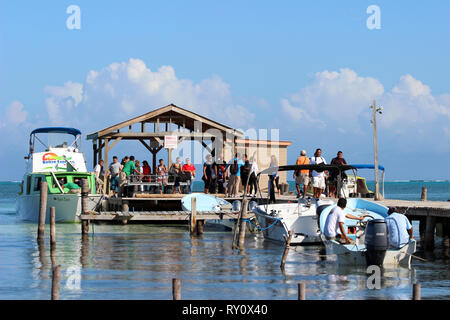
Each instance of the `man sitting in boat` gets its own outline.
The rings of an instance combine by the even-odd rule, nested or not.
[[[344,198],[339,198],[338,202],[336,207],[332,209],[326,220],[324,228],[324,234],[327,240],[336,240],[343,244],[353,244],[353,240],[349,238],[346,234],[344,227],[345,219],[347,218],[357,220],[364,220],[365,215],[359,217],[349,214],[345,214],[343,210],[344,210],[348,201]]]
[[[77,193],[81,193],[81,187],[77,184],[78,180],[75,177],[74,182],[69,182],[65,184],[64,185],[64,190],[65,192],[74,194]]]
[[[389,231],[389,245],[391,249],[399,249],[409,243],[410,239],[413,239],[413,229],[411,223],[405,215],[395,212],[397,211],[395,207],[390,207],[388,211],[388,216],[389,217],[385,218]]]

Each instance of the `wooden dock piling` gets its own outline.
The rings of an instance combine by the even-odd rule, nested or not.
[[[280,267],[283,271],[285,267],[285,264],[288,254],[290,248],[290,244],[293,236],[293,232],[291,229],[288,233],[289,237],[288,235],[287,239],[285,235],[283,235],[285,239],[285,246],[283,254],[282,259],[280,266]]]
[[[239,235],[239,239],[238,246],[240,250],[244,250],[245,248],[245,242],[246,224],[247,215],[248,203],[248,199],[244,198],[242,205],[242,208],[240,220]]]
[[[55,214],[56,214],[54,205],[51,207],[50,208],[50,240],[51,246],[57,245],[56,244],[56,233],[55,218]]]
[[[60,282],[61,270],[61,266],[59,265],[54,267],[53,266],[52,277],[52,283],[51,296],[51,300],[59,300],[60,288]]]
[[[422,187],[421,197],[421,201],[427,201],[427,189],[426,187]]]
[[[434,248],[434,238],[436,223],[436,217],[430,216],[429,215],[426,219],[425,235],[424,248],[426,250],[433,250]]]
[[[412,300],[421,300],[421,285],[419,284],[413,284],[413,289]]]
[[[87,215],[88,213],[88,203],[89,187],[89,183],[87,179],[82,179],[81,201],[82,210],[81,214],[83,215]],[[82,234],[88,234],[89,230],[89,220],[82,220]]]
[[[173,278],[172,281],[172,290],[173,300],[181,300],[181,280],[176,278]]]
[[[47,203],[48,189],[48,185],[46,181],[42,181],[40,185],[40,199],[39,216],[39,220],[37,236],[38,240],[43,239],[45,230],[45,223],[46,217]]]
[[[196,202],[196,197],[192,197],[191,201],[191,205],[190,224],[190,234],[192,235],[197,234],[197,229],[196,212],[197,214],[196,206],[197,200]]]
[[[298,283],[298,300],[306,300],[306,284],[304,283]]]
[[[196,224],[197,232],[196,234],[198,235],[202,235],[203,234],[204,226],[204,222],[206,221],[202,220],[197,220]]]
[[[443,246],[447,248],[450,247],[450,223],[449,221],[445,221],[442,223],[443,235]]]

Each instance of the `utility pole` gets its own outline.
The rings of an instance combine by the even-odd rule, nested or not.
[[[369,107],[372,109],[372,120],[373,128],[374,150],[374,158],[375,180],[375,195],[374,200],[382,200],[383,198],[380,193],[379,191],[379,187],[378,154],[377,136],[376,119],[376,115],[377,113],[382,114],[383,107],[376,107],[376,102],[377,101],[373,100],[373,104]]]

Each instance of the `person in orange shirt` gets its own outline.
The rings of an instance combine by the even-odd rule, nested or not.
[[[305,197],[310,180],[309,174],[309,170],[296,170],[294,173],[295,182],[296,184],[297,194],[297,198],[301,197],[300,196],[300,186],[302,183],[304,187],[303,190],[303,197]],[[296,165],[306,165],[310,163],[310,161],[308,157],[306,157],[306,150],[301,150],[300,155],[297,160]]]

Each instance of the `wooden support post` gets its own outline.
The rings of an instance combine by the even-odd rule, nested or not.
[[[107,181],[108,183],[108,178],[106,174],[108,169],[108,153],[110,149],[109,145],[108,147],[109,139],[105,139],[105,149],[104,154],[105,154],[104,158],[103,173],[104,171],[103,184],[103,194],[108,195],[109,195],[109,187]]]
[[[81,250],[80,261],[82,268],[86,268],[88,264],[89,252],[89,240],[88,235],[83,235],[81,239]]]
[[[82,210],[81,214],[83,215],[87,215],[88,213],[88,203],[89,187],[89,183],[87,179],[82,179],[81,201]],[[89,230],[89,220],[82,220],[82,234],[88,234]]]
[[[51,246],[54,246],[56,243],[56,235],[55,216],[55,207],[53,206],[51,207],[50,208],[50,240]]]
[[[103,159],[103,146],[102,139],[99,139],[99,145],[97,151],[98,149],[98,161],[102,159]],[[95,166],[97,164],[96,162]]]
[[[447,248],[450,247],[450,223],[447,218],[447,220],[444,220],[442,224],[443,232],[443,246]]]
[[[306,284],[304,283],[298,283],[298,300],[306,300]]]
[[[240,250],[244,250],[245,248],[245,241],[246,225],[247,213],[248,203],[248,199],[244,198],[243,200],[240,220],[239,235],[239,241],[238,246]]]
[[[425,238],[426,221],[426,217],[420,217],[419,220],[419,226],[420,244],[422,248],[424,246]]]
[[[42,181],[40,185],[40,197],[39,218],[39,222],[38,227],[37,238],[38,240],[43,239],[44,235],[45,227],[46,213],[47,207],[48,185],[46,181]]]
[[[421,200],[422,201],[427,201],[427,189],[426,187],[422,187]]]
[[[421,300],[421,285],[419,284],[413,284],[413,293],[412,300]]]
[[[97,157],[98,152],[97,141],[95,138],[93,141],[93,169],[96,165],[97,163],[97,159],[98,155]]]
[[[293,236],[293,232],[291,229],[288,233],[288,237],[287,239],[285,235],[283,235],[285,238],[285,246],[283,254],[282,259],[280,266],[280,267],[283,271],[285,267],[285,264],[288,254],[290,248],[290,244]]]
[[[52,276],[52,283],[51,300],[59,300],[60,287],[60,283],[61,267],[60,265],[53,267]]]
[[[191,200],[191,206],[190,225],[190,234],[193,235],[197,233],[196,213],[196,197],[192,197]]]
[[[125,212],[129,212],[129,202],[125,200],[125,201],[122,202],[122,211]]]
[[[431,216],[427,216],[426,221],[425,238],[424,249],[427,250],[433,250],[434,248],[434,238],[436,222],[436,218]]]
[[[172,281],[172,288],[173,300],[181,300],[181,280],[176,278],[173,278]]]
[[[197,231],[197,235],[201,235],[203,234],[204,226],[204,222],[206,221],[202,220],[197,220],[197,227],[196,225]]]

